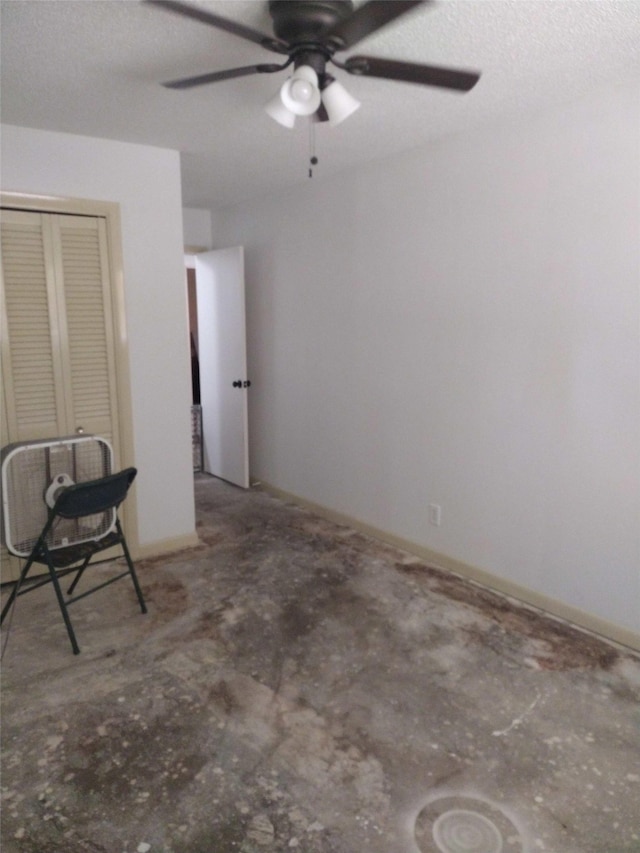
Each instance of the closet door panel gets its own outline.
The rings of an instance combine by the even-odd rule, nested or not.
[[[64,394],[61,359],[52,336],[52,330],[59,321],[50,224],[41,214],[15,211],[2,211],[2,240],[3,296],[6,326],[3,332],[3,374],[10,441],[24,441],[63,434],[67,425],[64,407]]]
[[[2,445],[61,435],[66,431],[62,362],[51,329],[59,320],[50,219],[38,213],[2,209],[1,214],[2,275],[0,285],[0,298],[2,314],[2,368],[3,390]],[[10,555],[3,543],[0,555],[3,582],[17,579],[22,563]]]
[[[66,327],[62,331],[67,413],[67,418],[73,433],[79,429],[106,438],[113,444],[117,461],[119,457],[117,442],[117,401],[115,363],[106,234],[104,220],[86,217],[60,216],[54,219],[54,236],[59,249],[57,254],[58,278],[62,283],[59,293],[62,303],[60,313]]]

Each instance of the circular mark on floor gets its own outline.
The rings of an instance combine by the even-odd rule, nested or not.
[[[524,848],[521,834],[513,820],[497,805],[483,798],[452,794],[429,801],[418,814],[415,825],[415,839],[421,853],[523,853]]]
[[[432,833],[436,845],[441,853],[502,853],[503,847],[502,835],[496,825],[489,819],[477,812],[464,809],[453,809],[440,815],[434,823]]]

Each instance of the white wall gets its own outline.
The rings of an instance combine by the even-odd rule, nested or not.
[[[183,208],[183,218],[184,246],[187,247],[201,249],[210,249],[212,245],[212,211],[193,208]]]
[[[637,87],[604,92],[556,112],[451,139],[335,179],[315,178],[298,192],[226,212],[226,226],[216,245],[245,244],[247,269],[252,473],[256,478],[632,631],[640,631],[640,158],[640,100]],[[442,526],[428,525],[428,503],[442,506]]]
[[[193,536],[195,528],[189,409],[191,393],[182,225],[180,168],[178,152],[143,146],[7,126],[2,126],[2,190],[9,191],[116,202],[120,205],[127,323],[131,372],[135,463],[139,470],[136,486],[139,537],[141,546]]]

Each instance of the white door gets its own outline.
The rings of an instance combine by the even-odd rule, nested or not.
[[[205,471],[244,488],[249,487],[247,397],[249,384],[247,373],[245,314],[244,255],[242,246],[196,254],[196,282],[201,404],[202,408],[203,466]]]

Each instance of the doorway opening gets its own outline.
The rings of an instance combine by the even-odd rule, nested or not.
[[[200,372],[198,338],[198,322],[196,276],[195,267],[187,265],[186,271],[187,275],[187,291],[191,373],[192,393],[191,417],[192,457],[194,474],[203,470],[203,453],[202,414],[200,384]]]

